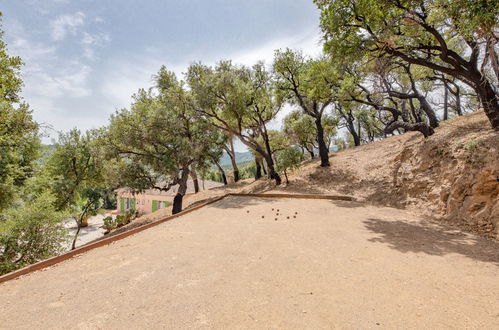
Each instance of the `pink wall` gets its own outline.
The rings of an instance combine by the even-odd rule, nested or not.
[[[135,194],[124,192],[117,192],[117,210],[120,211],[120,198],[135,198],[136,202],[135,209],[138,210],[140,214],[147,214],[152,212],[152,201],[154,200],[159,201],[163,201],[173,203],[173,197],[175,196],[165,195],[139,194]],[[156,204],[159,210],[159,203]]]

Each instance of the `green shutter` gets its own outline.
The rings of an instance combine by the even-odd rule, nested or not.
[[[136,209],[136,198],[132,198],[131,201],[131,209],[134,210]]]
[[[125,200],[122,196],[120,199],[120,212],[125,212]]]
[[[152,212],[155,212],[157,209],[157,202],[158,201],[154,200],[152,202]]]

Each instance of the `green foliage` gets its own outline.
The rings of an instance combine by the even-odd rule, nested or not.
[[[19,92],[20,94],[23,82],[20,75],[20,69],[23,64],[20,57],[9,56],[7,52],[7,46],[3,39],[4,32],[0,29],[0,102],[5,101],[8,103],[16,103],[20,101]],[[1,19],[1,12],[0,14],[0,21]]]
[[[213,168],[211,168],[203,174],[203,179],[211,181],[223,183],[223,181],[222,174],[217,170]]]
[[[206,171],[213,160],[221,157],[221,146],[225,142],[223,134],[218,131],[196,112],[195,104],[191,92],[184,87],[184,83],[176,78],[175,74],[162,67],[156,77],[156,91],[139,90],[133,97],[134,101],[130,109],[123,109],[115,113],[111,118],[111,123],[102,134],[100,140],[106,148],[107,156],[112,159],[110,167],[120,185],[128,187],[136,191],[142,191],[149,188],[158,187],[165,189],[174,185],[179,184],[178,194],[184,196],[187,185],[187,180],[191,170]],[[174,212],[179,212],[174,206]]]
[[[240,169],[240,178],[243,179],[247,179],[254,178],[256,174],[256,165],[254,161],[253,162],[249,162]]]
[[[291,146],[279,151],[276,155],[277,161],[277,170],[285,175],[287,183],[288,181],[287,171],[298,168],[304,159],[303,153],[299,148],[294,146]]]
[[[25,180],[32,175],[34,160],[38,158],[38,153],[40,148],[40,144],[38,134],[38,124],[33,121],[31,111],[26,103],[18,103],[22,101],[19,95],[22,85],[22,80],[20,74],[20,70],[22,63],[19,57],[8,56],[6,44],[2,39],[4,32],[0,30],[0,211],[5,208],[15,199],[16,193]]]
[[[137,218],[139,214],[137,210],[132,210],[127,211],[123,214],[120,214],[114,217],[112,216],[108,216],[103,219],[103,228],[106,229],[106,233],[109,233],[111,230],[122,227],[130,223]]]
[[[110,232],[113,229],[117,227],[117,217],[108,216],[103,219],[103,226],[105,230],[106,228],[106,232]]]
[[[470,140],[463,143],[463,148],[468,151],[472,152],[476,150],[482,145],[483,145],[483,141],[479,140]]]
[[[4,214],[5,220],[0,221],[0,269],[0,275],[47,258],[54,256],[63,251],[65,243],[67,240],[67,233],[61,223],[65,219],[66,215],[55,210],[53,206],[55,200],[54,196],[47,193],[43,193],[34,199],[6,210]]]
[[[61,133],[53,151],[46,165],[48,174],[52,180],[51,188],[57,198],[56,203],[57,209],[71,209],[83,218],[94,214],[102,205],[101,201],[104,193],[103,178],[103,160],[99,153],[97,145],[95,141],[96,132],[91,131],[83,134],[77,129],[73,129],[67,133]]]
[[[279,99],[301,107],[303,111],[313,116],[315,112],[313,108],[317,106],[316,103],[329,103],[334,98],[335,94],[334,88],[339,78],[339,74],[334,65],[327,58],[311,59],[304,56],[301,51],[295,51],[288,48],[284,50],[277,50],[274,57],[273,70],[275,77],[276,94]]]
[[[284,123],[283,127],[284,131],[288,136],[292,143],[296,144],[304,148],[309,152],[313,151],[316,147],[316,128],[312,117],[304,115],[302,111],[294,110],[287,115],[284,119]]]

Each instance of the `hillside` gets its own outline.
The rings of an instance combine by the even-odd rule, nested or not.
[[[235,156],[237,164],[239,165],[243,165],[254,160],[254,158],[251,152],[235,152]],[[219,161],[221,166],[226,167],[231,167],[231,162],[230,158],[226,152],[224,151],[222,156],[220,160]]]
[[[443,122],[432,137],[424,139],[421,134],[414,132],[388,138],[384,140],[331,154],[331,168],[318,168],[318,161],[310,161],[292,174],[290,185],[277,190],[322,193],[338,193],[356,196],[358,200],[380,205],[405,208],[432,218],[444,221],[487,237],[499,238],[499,134],[491,129],[486,117],[482,111]]]
[[[491,238],[499,238],[499,134],[492,130],[484,114],[480,112],[443,122],[434,135],[426,139],[416,132],[395,136],[373,143],[335,153],[330,154],[331,168],[319,168],[319,160],[309,160],[290,175],[290,184],[275,187],[272,182],[265,180],[255,182],[251,179],[227,186],[201,192],[195,195],[186,196],[184,206],[188,208],[201,202],[231,192],[273,192],[329,194],[338,194],[354,196],[358,201],[376,205],[407,209],[416,214],[453,225],[467,231]],[[166,217],[171,214],[171,208],[166,208],[138,219],[128,226],[136,226]],[[124,231],[129,227],[122,227],[119,232]]]

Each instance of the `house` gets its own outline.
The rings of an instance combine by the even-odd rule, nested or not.
[[[148,189],[140,193],[135,193],[130,189],[125,187],[115,190],[117,202],[117,213],[123,213],[133,209],[138,211],[141,214],[148,214],[169,206],[173,203],[173,199],[177,192],[179,186],[174,186],[167,192],[156,189]],[[224,185],[221,183],[212,181],[200,180],[199,182],[200,190],[206,190],[218,187]],[[186,196],[195,193],[193,180],[189,180],[187,186]]]

